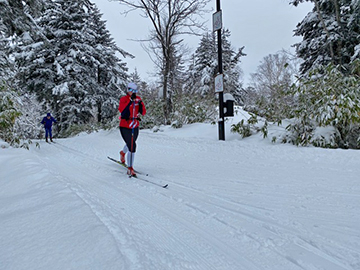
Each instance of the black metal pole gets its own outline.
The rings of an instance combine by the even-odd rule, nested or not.
[[[219,130],[219,140],[225,140],[225,133],[224,112],[223,91],[219,92],[219,120],[218,124]],[[220,30],[217,30],[218,52],[218,70],[219,74],[223,74],[222,55],[222,42],[221,33],[222,29],[218,29]],[[216,0],[216,2],[217,12],[221,11],[220,2],[220,0]]]

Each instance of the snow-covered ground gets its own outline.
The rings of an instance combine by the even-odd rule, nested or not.
[[[166,189],[138,179],[128,179],[124,168],[107,159],[108,155],[116,158],[123,144],[118,130],[84,134],[68,139],[57,139],[55,144],[40,143],[40,149],[33,144],[30,150],[6,148],[0,151],[0,269],[8,270],[27,269],[67,269],[181,270],[185,269],[208,270],[254,270],[258,269],[285,270],[359,270],[360,264],[360,152],[352,150],[331,150],[271,143],[269,139],[262,139],[260,135],[244,139],[229,133],[230,123],[226,123],[226,141],[218,141],[217,125],[193,124],[177,130],[166,127],[156,133],[146,129],[140,132],[135,168],[147,174],[143,179],[160,184],[170,184]]]

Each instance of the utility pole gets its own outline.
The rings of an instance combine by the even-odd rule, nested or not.
[[[215,90],[219,95],[219,119],[218,123],[219,133],[219,140],[225,140],[225,129],[224,108],[223,85],[223,76],[222,53],[222,37],[221,39],[222,33],[221,34],[222,26],[222,13],[220,5],[220,0],[216,0],[216,11],[213,15],[213,32],[217,31],[218,53],[218,74],[215,79]]]

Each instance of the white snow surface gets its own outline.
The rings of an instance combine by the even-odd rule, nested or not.
[[[231,122],[239,120],[235,117],[226,123],[226,141],[218,141],[218,125],[193,124],[177,130],[167,127],[156,133],[149,130],[140,130],[134,168],[148,175],[139,175],[140,179],[128,178],[123,167],[107,159],[107,155],[119,159],[119,150],[124,146],[118,129],[87,134],[65,139],[57,139],[53,145],[40,141],[40,148],[32,144],[30,150],[10,148],[2,142],[0,152],[0,269],[12,270],[69,269],[180,270],[184,269],[205,270],[304,270],[360,270],[360,165],[360,152],[352,150],[332,150],[271,143],[269,139],[262,139],[261,135],[243,139],[229,132]],[[162,188],[152,183],[169,184],[168,188]]]

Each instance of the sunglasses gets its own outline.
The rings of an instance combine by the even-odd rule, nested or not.
[[[128,91],[133,93],[137,93],[139,91],[131,88],[128,88]]]

